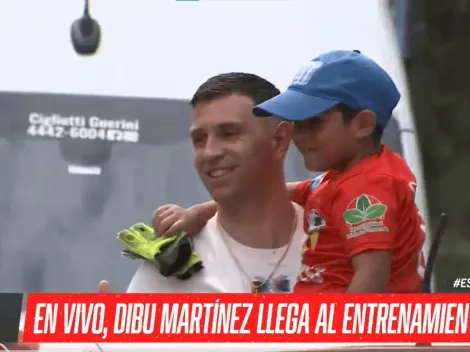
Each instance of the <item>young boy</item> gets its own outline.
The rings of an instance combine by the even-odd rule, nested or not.
[[[254,112],[258,117],[273,115],[294,123],[294,143],[303,156],[306,167],[313,171],[327,171],[316,179],[287,185],[294,201],[305,207],[304,228],[309,237],[304,247],[303,268],[295,289],[296,293],[341,292],[355,293],[370,292],[420,292],[425,263],[421,252],[424,241],[423,223],[415,203],[416,180],[405,161],[380,143],[381,136],[400,98],[397,88],[387,73],[373,61],[357,51],[335,51],[321,55],[300,71],[286,92],[255,107]],[[153,218],[157,233],[172,232],[180,226],[187,231],[201,226],[215,213],[216,204],[206,203],[183,211],[173,207],[161,207]]]

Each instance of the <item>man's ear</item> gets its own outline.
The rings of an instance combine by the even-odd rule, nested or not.
[[[280,121],[276,126],[273,132],[273,146],[279,157],[284,158],[286,155],[292,140],[292,127],[293,129],[292,123],[285,121]]]
[[[369,110],[362,110],[352,119],[351,124],[351,128],[353,132],[354,139],[362,139],[367,137],[371,135],[374,131],[376,127],[377,122],[376,121],[376,117],[375,113]]]

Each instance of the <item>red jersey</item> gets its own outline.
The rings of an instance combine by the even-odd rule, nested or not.
[[[381,250],[392,251],[392,266],[388,292],[420,292],[425,261],[421,252],[425,237],[424,224],[415,203],[416,179],[404,160],[384,146],[382,152],[364,160],[342,174],[330,171],[312,180],[301,182],[297,188],[294,197],[295,202],[305,207],[304,228],[309,237],[304,247],[302,272],[295,287],[295,293],[345,292],[352,280],[354,272],[351,257],[366,251]]]

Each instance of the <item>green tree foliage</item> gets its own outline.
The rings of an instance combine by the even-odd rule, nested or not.
[[[466,183],[470,180],[470,0],[411,0],[412,5],[409,44],[410,59],[407,63],[410,87],[423,160],[423,165],[432,225],[437,226],[434,222],[442,211],[449,213],[449,226],[442,244],[437,264],[438,284],[440,291],[448,292],[453,291],[452,283],[455,276],[470,277],[470,184]]]

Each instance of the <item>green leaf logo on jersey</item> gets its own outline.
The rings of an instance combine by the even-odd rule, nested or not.
[[[344,219],[348,225],[354,225],[359,224],[366,221],[383,219],[386,213],[387,207],[383,204],[376,198],[372,196],[368,195],[361,195],[351,201],[343,215]]]

